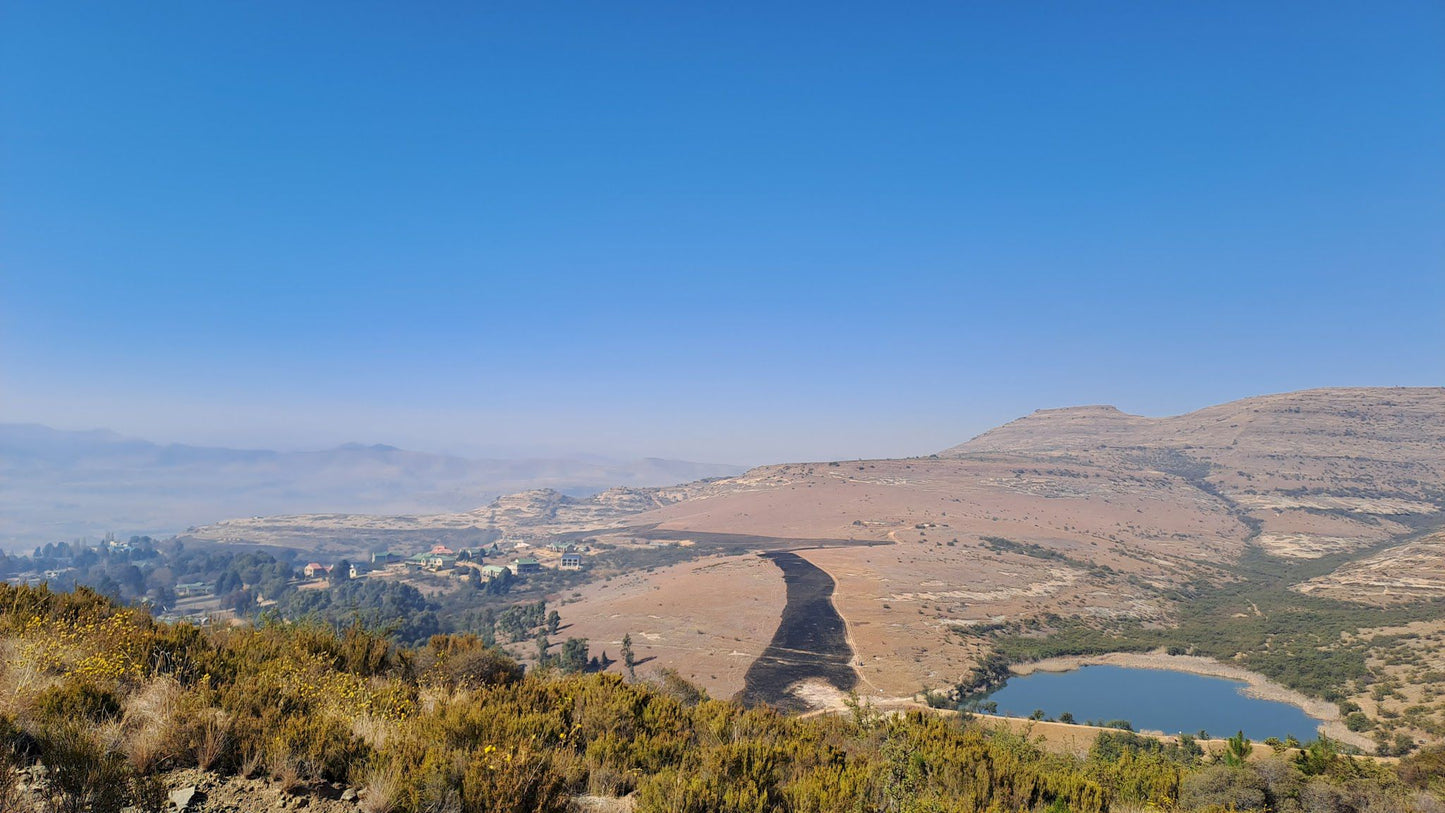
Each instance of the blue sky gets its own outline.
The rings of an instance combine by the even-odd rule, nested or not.
[[[2,3],[0,21],[0,419],[110,428],[151,439],[294,448],[357,440],[478,454],[589,450],[749,463],[928,453],[1036,408],[1102,402],[1144,414],[1170,414],[1257,393],[1336,385],[1439,385],[1445,378],[1445,6],[1438,3],[741,4],[533,3]]]

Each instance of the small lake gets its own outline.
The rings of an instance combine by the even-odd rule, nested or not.
[[[1076,722],[1128,720],[1135,729],[1194,734],[1202,729],[1219,738],[1241,730],[1252,740],[1292,735],[1305,742],[1316,738],[1319,722],[1291,704],[1248,697],[1241,693],[1246,683],[1174,671],[1095,665],[1060,673],[1042,672],[1010,678],[1004,687],[988,696],[987,701],[997,702],[1000,715],[1024,717],[1041,708],[1049,719],[1066,712],[1072,713]]]

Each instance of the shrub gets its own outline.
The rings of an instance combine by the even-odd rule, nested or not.
[[[65,681],[42,692],[36,700],[36,709],[42,721],[82,720],[94,723],[106,721],[118,717],[121,711],[120,701],[112,690],[98,686],[88,680],[83,679],[77,680],[73,679]]]
[[[1360,732],[1369,730],[1373,728],[1373,724],[1362,712],[1357,711],[1349,713],[1344,720],[1347,727],[1350,731]]]
[[[127,801],[126,790],[130,783],[130,775],[123,757],[102,747],[89,724],[79,721],[70,721],[49,726],[39,736],[41,758],[48,769],[48,802],[51,809],[60,813],[118,813]]]
[[[1445,791],[1445,745],[1438,745],[1422,749],[1417,753],[1402,760],[1399,767],[1399,776],[1405,783],[1423,790],[1433,790]]]
[[[1179,797],[1179,804],[1187,809],[1200,808],[1250,810],[1263,808],[1266,800],[1264,782],[1258,774],[1247,768],[1224,765],[1214,765],[1188,776],[1182,781]]]
[[[325,781],[341,781],[347,778],[349,764],[362,762],[368,754],[368,746],[353,734],[349,726],[337,719],[327,716],[293,716],[285,719],[267,743],[267,762],[276,776],[296,782]]]
[[[521,679],[523,675],[522,667],[500,650],[486,645],[480,638],[470,635],[437,635],[430,639],[418,666],[427,674],[449,686],[468,688],[509,685]]]
[[[526,745],[500,750],[490,746],[473,749],[461,781],[460,796],[464,813],[561,813],[569,808],[569,795],[565,778],[554,767],[554,754]]]

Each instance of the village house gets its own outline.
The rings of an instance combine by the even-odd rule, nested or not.
[[[303,569],[304,576],[308,579],[313,579],[327,575],[330,571],[330,567],[321,564],[317,562],[310,562]]]
[[[511,566],[514,573],[518,575],[537,572],[541,571],[541,564],[535,559],[526,558],[516,560]]]
[[[400,560],[399,556],[389,551],[374,552],[371,557],[371,561],[373,565],[384,566]]]
[[[212,595],[214,592],[214,585],[206,582],[197,582],[193,583],[179,583],[175,585],[174,590],[176,597],[181,598]]]
[[[453,568],[458,561],[456,555],[434,553],[429,555],[426,559],[425,566],[429,569],[436,571]]]
[[[504,572],[508,571],[508,568],[496,565],[483,565],[480,569],[483,578],[490,580],[498,577]]]
[[[562,555],[560,561],[560,568],[563,570],[582,570],[582,558],[581,554],[573,552],[567,552]]]

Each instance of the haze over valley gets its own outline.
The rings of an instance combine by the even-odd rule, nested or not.
[[[348,444],[327,450],[286,452],[155,443],[106,431],[62,431],[39,425],[0,424],[0,549],[25,550],[37,544],[105,535],[171,535],[192,526],[234,517],[304,512],[411,513],[465,510],[512,491],[548,487],[564,494],[584,495],[612,486],[651,486],[738,473],[741,467],[650,458],[625,462],[592,455],[542,459],[479,459],[415,452],[384,445]]]

